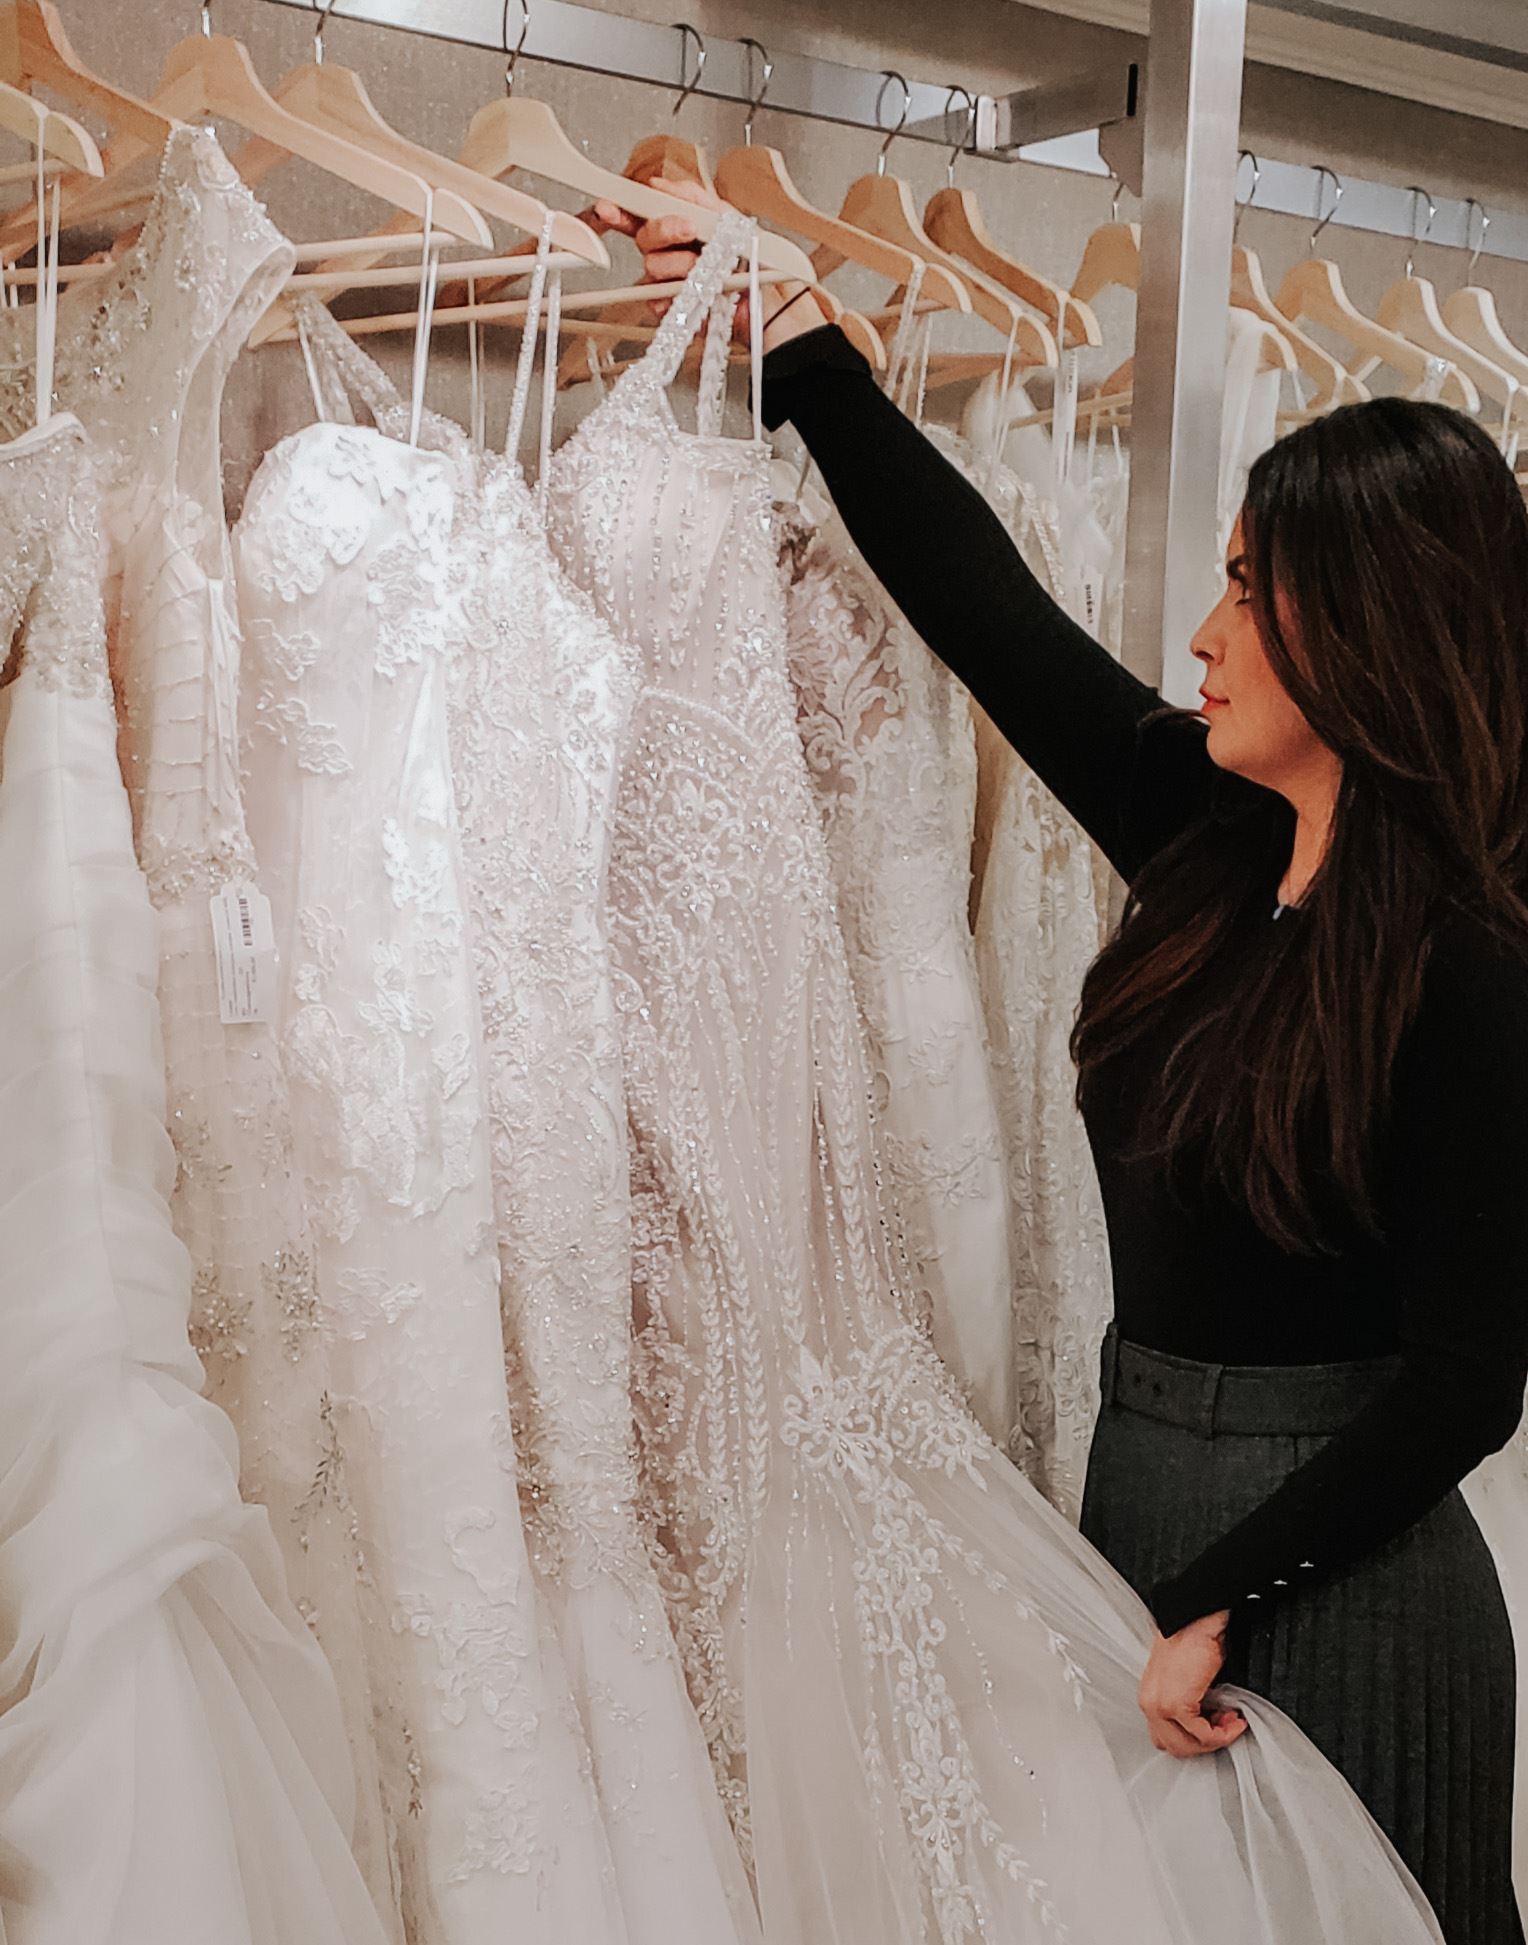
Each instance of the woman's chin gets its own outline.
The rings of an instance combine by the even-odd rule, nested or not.
[[[1235,765],[1231,758],[1234,739],[1227,736],[1222,709],[1211,709],[1202,714],[1207,727],[1206,748],[1213,762],[1224,769],[1234,769]]]

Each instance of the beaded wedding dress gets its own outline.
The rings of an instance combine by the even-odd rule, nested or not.
[[[1008,1216],[1003,1144],[968,917],[976,753],[967,692],[927,652],[870,575],[831,508],[805,495],[781,510],[789,667],[808,770],[822,816],[840,921],[867,1043],[892,1207],[903,1221],[909,1280],[938,1350],[989,1435],[1003,1444],[1016,1422]]]
[[[168,1122],[178,1160],[170,1210],[193,1269],[192,1339],[205,1367],[208,1393],[235,1421],[244,1494],[268,1507],[294,1597],[317,1632],[340,1682],[357,1784],[355,1848],[381,1910],[396,1903],[379,1796],[358,1597],[361,1565],[351,1540],[336,1427],[331,1416],[313,1248],[291,1155],[290,1111],[280,1053],[269,1021],[224,1024],[209,899],[259,878],[242,808],[236,726],[239,648],[222,504],[218,416],[226,372],[294,260],[206,130],[184,126],[167,143],[155,196],[139,239],[103,278],[70,288],[58,307],[57,398],[83,421],[99,469],[106,544],[106,622],[136,846],[156,912]],[[14,432],[31,410],[30,349],[24,312],[0,311],[0,428]]]
[[[101,535],[91,457],[80,422],[66,414],[0,448],[0,881],[6,888],[0,943],[0,1539],[0,1939],[20,1945],[379,1945],[382,1933],[348,1846],[353,1789],[332,1678],[289,1598],[265,1514],[240,1501],[234,1434],[224,1414],[199,1395],[202,1374],[188,1338],[192,1271],[166,1205],[175,1170],[165,1120],[156,918],[134,852],[100,606]]]
[[[1095,1945],[1304,1945],[1321,1936],[1372,1945],[1439,1937],[1388,1848],[1343,1783],[1288,1723],[1249,1697],[1253,1731],[1216,1762],[1180,1763],[1150,1750],[1135,1695],[1152,1627],[1141,1603],[1003,1459],[967,1411],[911,1313],[878,1197],[870,1083],[818,814],[807,779],[786,659],[766,446],[718,437],[713,405],[697,435],[679,430],[666,391],[751,232],[725,217],[642,360],[622,377],[552,462],[551,529],[561,554],[619,631],[641,645],[644,683],[622,785],[610,886],[637,1188],[638,1406],[644,1480],[673,1625],[771,1945],[918,1945],[1069,1938]],[[725,299],[712,320],[702,397],[719,389],[730,317]]]
[[[527,1862],[571,1894],[581,1880],[587,1906],[533,1935],[556,1945],[743,1945],[758,1935],[747,1885],[719,1800],[638,1520],[631,1398],[631,1214],[619,1035],[605,924],[605,890],[617,779],[636,690],[635,658],[565,577],[548,548],[541,510],[514,457],[528,392],[544,282],[535,275],[504,454],[480,451],[449,421],[424,413],[421,441],[444,455],[455,483],[456,645],[449,660],[449,760],[462,844],[483,1046],[510,1397],[526,1532],[555,1652],[562,1657],[592,1780],[593,1811],[579,1810],[570,1788],[524,1804],[517,1838]],[[382,428],[402,435],[410,412],[382,373],[318,306],[302,311],[316,367],[331,390],[361,400]]]

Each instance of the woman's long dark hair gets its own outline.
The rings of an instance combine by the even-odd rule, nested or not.
[[[1528,953],[1528,510],[1510,469],[1484,429],[1445,406],[1386,399],[1340,409],[1288,434],[1253,466],[1242,516],[1252,614],[1275,674],[1321,740],[1343,760],[1343,780],[1329,847],[1295,924],[1284,923],[1266,951],[1230,950],[1243,926],[1271,924],[1269,901],[1287,857],[1292,820],[1211,820],[1155,858],[1137,878],[1121,928],[1088,975],[1073,1045],[1084,1104],[1106,1099],[1117,1058],[1174,1021],[1141,1141],[1178,1162],[1187,1154],[1245,1202],[1261,1229],[1289,1249],[1333,1248],[1334,1226],[1378,1233],[1376,1158],[1397,1052],[1417,1005],[1430,942],[1447,909],[1462,908]]]

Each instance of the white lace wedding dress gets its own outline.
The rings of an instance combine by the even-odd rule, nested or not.
[[[311,1207],[330,1349],[330,1384],[373,1617],[366,1645],[391,1839],[400,1858],[401,1906],[412,1945],[490,1945],[555,1937],[550,1918],[566,1914],[543,1870],[542,1811],[576,1820],[567,1787],[578,1761],[541,1666],[536,1605],[520,1516],[504,1369],[483,1053],[447,734],[446,666],[460,626],[456,475],[449,461],[363,426],[319,422],[280,443],[260,464],[233,539],[246,653],[243,707],[249,824],[276,917],[281,1040],[292,1091],[295,1156]]]
[[[72,287],[59,303],[57,397],[82,420],[99,461],[107,548],[106,619],[121,720],[120,750],[140,858],[156,912],[169,1127],[178,1159],[170,1210],[193,1264],[192,1340],[205,1365],[208,1393],[235,1421],[244,1494],[268,1507],[294,1596],[317,1632],[340,1683],[357,1783],[355,1849],[382,1910],[396,1902],[379,1798],[358,1600],[360,1564],[350,1536],[337,1431],[330,1412],[312,1243],[292,1162],[289,1108],[281,1058],[270,1023],[223,1024],[209,900],[215,892],[259,876],[241,805],[236,722],[239,652],[222,507],[218,415],[226,371],[294,260],[206,130],[185,126],[171,136],[141,237],[103,278]],[[29,413],[32,389],[26,312],[0,311],[0,426],[13,432]]]
[[[134,852],[101,615],[101,531],[85,436],[75,418],[62,416],[0,448],[0,982],[0,1682],[0,1939],[19,1945],[377,1945],[383,1936],[347,1843],[353,1791],[332,1677],[288,1596],[265,1514],[240,1501],[234,1434],[224,1414],[199,1395],[202,1375],[188,1338],[192,1270],[166,1206],[175,1168],[165,1123],[156,918]]]
[[[638,1520],[631,1398],[631,1215],[619,1036],[605,919],[605,891],[617,777],[636,689],[635,657],[559,570],[547,544],[540,510],[514,456],[531,374],[542,281],[535,279],[504,455],[476,450],[456,426],[426,413],[421,439],[447,456],[455,477],[461,637],[450,679],[450,757],[464,850],[478,994],[481,1006],[510,1388],[526,1533],[589,1753],[605,1870],[584,1869],[589,1909],[554,1926],[547,1945],[744,1945],[758,1935],[745,1877],[729,1834]],[[381,372],[321,310],[304,311],[314,358],[333,386],[363,401],[382,427],[401,433],[409,412]],[[526,1805],[525,1842],[576,1858],[589,1849],[570,1800]]]
[[[750,232],[725,218],[652,343],[555,459],[551,527],[562,555],[617,628],[642,645],[644,684],[621,792],[611,892],[640,1215],[638,1396],[644,1476],[674,1627],[772,1945],[919,1945],[1068,1938],[1092,1945],[1304,1945],[1321,1936],[1377,1945],[1439,1936],[1351,1792],[1290,1725],[1247,1697],[1253,1732],[1215,1762],[1179,1763],[1150,1751],[1135,1695],[1152,1626],[1138,1600],[1013,1470],[971,1419],[908,1309],[877,1197],[869,1076],[789,684],[765,445],[679,431],[666,390]],[[726,304],[709,342],[725,351]]]
[[[823,820],[841,927],[866,1038],[893,1208],[903,1221],[909,1280],[942,1357],[991,1437],[1005,1443],[1016,1421],[1007,1191],[1002,1134],[968,917],[976,753],[967,692],[927,652],[870,575],[830,506],[808,493],[781,509],[788,661],[808,770]]]

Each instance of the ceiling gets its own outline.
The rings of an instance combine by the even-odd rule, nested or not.
[[[1528,128],[1528,7],[1520,0],[1428,0],[1252,0],[1248,10],[1247,57],[1252,61],[1320,76],[1475,117]],[[1151,0],[1026,0],[1029,6],[1141,34],[1148,33]]]

